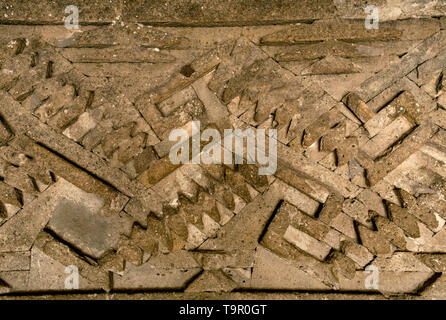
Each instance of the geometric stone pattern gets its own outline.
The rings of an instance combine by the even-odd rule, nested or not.
[[[446,298],[446,162],[446,41],[445,6],[426,7],[420,4],[416,14],[384,6],[384,18],[378,30],[365,30],[363,20],[347,19],[362,17],[355,8],[337,1],[321,1],[321,9],[308,0],[295,20],[285,6],[258,18],[262,9],[255,5],[243,16],[224,9],[193,16],[182,3],[183,19],[166,9],[165,15],[143,12],[137,17],[140,0],[131,8],[118,1],[99,17],[92,5],[83,13],[81,32],[70,32],[60,25],[34,26],[0,24],[0,252],[0,294],[73,292],[65,287],[67,265],[79,267],[79,292],[115,293],[152,292],[171,289],[189,297],[228,293],[231,298],[243,298],[245,293],[287,290],[311,294],[353,292],[393,297]],[[200,121],[202,129],[278,129],[277,172],[268,176],[258,175],[258,165],[171,164],[169,133],[177,127],[192,131],[193,121]],[[1,22],[55,23],[51,17],[33,17],[1,8]],[[46,8],[44,0],[40,6],[57,17],[64,9]],[[379,285],[370,286],[370,276],[377,271]],[[99,21],[102,25],[87,25]]]

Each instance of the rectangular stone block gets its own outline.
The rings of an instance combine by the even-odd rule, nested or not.
[[[331,249],[331,247],[324,243],[319,241],[305,233],[291,226],[289,226],[286,231],[284,235],[284,239],[291,243],[300,249],[308,253],[313,256],[319,260],[323,261],[327,256]]]
[[[359,244],[355,243],[351,241],[345,241],[342,246],[342,249],[345,255],[354,261],[358,266],[362,268],[363,267],[367,264],[373,259],[373,255],[363,246]]]

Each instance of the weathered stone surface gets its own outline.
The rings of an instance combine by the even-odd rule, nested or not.
[[[56,5],[48,1],[43,1],[36,7],[31,10],[26,4],[18,1],[7,1],[1,9],[1,16],[3,21],[29,22],[34,23],[51,22],[55,23],[64,20],[65,16],[65,7],[68,5],[64,3],[59,3]],[[100,2],[82,2],[78,4],[80,11],[80,17],[83,17],[81,21],[111,21],[118,15],[120,4],[120,0],[114,0],[111,5],[106,7],[102,6]]]
[[[236,288],[236,283],[234,282],[222,272],[217,270],[213,270],[211,271],[205,270],[195,281],[190,284],[186,290],[186,292],[229,292]]]
[[[364,167],[369,170],[367,172],[367,177],[371,184],[374,185],[404,161],[416,150],[426,143],[429,138],[434,134],[434,127],[429,123],[416,128],[398,145],[389,153],[384,155],[375,162],[373,168],[370,166],[370,162],[363,157],[359,158]]]
[[[391,243],[387,241],[384,237],[382,237],[377,233],[370,230],[362,226],[358,226],[359,236],[364,246],[369,249],[369,251],[375,255],[380,256],[391,256],[395,249]]]
[[[5,124],[0,121],[0,144],[4,144],[8,141],[12,134],[11,133],[5,125]]]
[[[82,113],[79,117],[75,123],[64,131],[63,134],[69,138],[74,140],[76,141],[80,141],[82,137],[84,137],[90,130],[95,128],[96,124],[95,120],[87,113]]]
[[[104,49],[88,48],[65,49],[62,53],[69,61],[76,63],[127,63],[125,62],[134,63],[166,63],[175,61],[175,58],[166,54],[160,53],[151,48],[131,47],[122,47],[118,48],[108,48]]]
[[[399,249],[404,250],[406,249],[406,237],[404,233],[403,229],[400,228],[394,223],[385,218],[376,215],[373,219],[377,227],[379,233],[388,240]]]
[[[445,17],[440,17],[440,27],[441,29],[445,29],[446,27],[446,21]]]
[[[252,273],[249,278],[241,281],[240,286],[243,287],[250,287],[258,289],[266,289],[272,287],[284,290],[325,290],[330,288],[298,268],[293,263],[281,258],[264,248],[260,246],[256,250],[256,254],[255,261]]]
[[[35,239],[42,228],[48,223],[53,211],[57,204],[57,200],[64,197],[72,200],[74,186],[62,179],[60,181],[45,191],[43,196],[39,199],[30,203],[26,208],[14,216],[0,227],[1,234],[0,247],[0,252],[21,251],[25,251],[30,249]]]
[[[74,270],[68,268],[68,273],[66,272],[67,268],[66,266],[48,256],[38,248],[33,248],[31,251],[31,267],[29,279],[29,291],[35,291],[45,290],[50,291],[58,291],[71,290],[66,285],[66,279]],[[79,290],[95,290],[99,289],[98,286],[82,277],[79,277],[78,281]]]
[[[183,289],[191,278],[200,273],[201,269],[196,265],[183,268],[160,268],[155,267],[149,262],[137,267],[131,264],[127,265],[124,275],[121,276],[114,274],[114,289],[166,289],[168,288]]]
[[[345,102],[347,106],[356,116],[359,120],[364,123],[371,119],[374,115],[374,114],[365,103],[358,95],[354,93],[349,93],[344,99]]]
[[[360,201],[356,199],[349,199],[344,201],[342,209],[344,213],[365,226],[371,228],[372,226],[371,220],[369,215],[368,212],[369,211],[367,207]]]
[[[315,59],[318,59],[329,56],[335,56],[347,58],[359,58],[374,57],[389,54],[403,54],[406,49],[407,51],[407,42],[394,42],[392,48],[387,47],[384,42],[354,43],[350,43],[333,40],[326,40],[328,41],[308,44],[301,44],[283,47],[281,46],[264,46],[263,48],[269,53],[274,54],[275,59],[280,62],[290,62],[299,61],[311,62]]]
[[[368,33],[364,27],[362,22],[350,22],[346,23],[338,22],[334,22],[331,24],[317,23],[317,22],[310,25],[303,24],[293,28],[284,30],[270,35],[264,36],[261,40],[261,44],[273,44],[277,45],[282,44],[292,44],[314,42],[333,39],[359,41],[370,40],[397,39],[401,33],[393,28],[386,27],[374,33]]]
[[[443,300],[446,294],[446,285],[445,276],[442,274],[435,282],[422,293],[422,297],[425,299],[436,300]]]
[[[362,70],[354,64],[348,60],[343,58],[336,58],[329,56],[322,59],[313,64],[308,68],[304,69],[301,73],[303,75],[316,75],[337,74],[341,74],[358,73]]]
[[[383,70],[370,78],[361,84],[361,90],[359,93],[362,98],[367,102],[376,96],[403,76],[407,74],[419,64],[435,56],[439,53],[439,49],[444,46],[445,36],[444,32],[442,31],[428,38],[411,52],[403,57],[401,63],[387,70]]]
[[[405,135],[407,133],[413,128],[413,124],[409,120],[404,117],[399,117],[393,121],[393,122],[383,129],[375,136],[367,142],[360,149],[365,152],[369,156],[373,159],[375,159],[398,141],[398,139]]]
[[[443,274],[446,249],[446,178],[445,61],[444,5],[439,1],[375,1],[379,11],[379,29],[367,29],[365,8],[368,1],[247,1],[243,2],[205,1],[110,1],[104,9],[99,2],[78,2],[80,29],[68,30],[64,24],[66,3],[53,4],[44,0],[34,6],[10,0],[0,6],[0,294],[57,297],[57,291],[65,297],[186,297],[194,299],[268,297],[342,298],[436,298],[444,296]],[[205,128],[223,134],[225,129],[265,131],[267,141],[256,141],[256,154],[231,150],[232,162],[218,163],[172,163],[170,152],[175,143],[170,134],[181,128],[190,136],[188,153],[228,152],[230,147],[215,137],[206,141]],[[79,292],[66,286],[67,273],[77,267],[79,274]],[[262,151],[275,168],[263,176]],[[202,137],[200,148],[190,144]]]
[[[389,208],[392,219],[392,221],[404,230],[411,236],[415,238],[419,237],[420,233],[417,222],[414,216],[411,215],[406,209],[397,207],[393,204],[389,204]]]
[[[21,252],[7,252],[0,254],[0,271],[21,271],[30,270],[30,263],[31,265],[30,255],[29,251],[25,251]]]
[[[38,236],[34,244],[33,249],[39,250],[34,252],[37,255],[33,258],[36,265],[32,266],[31,271],[36,277],[32,279],[38,282],[43,280],[41,275],[53,269],[54,273],[50,273],[50,276],[60,280],[61,276],[62,267],[74,266],[78,268],[80,282],[84,285],[108,291],[110,290],[110,284],[108,272],[98,266],[91,258],[89,259],[85,256],[81,257],[71,248],[57,240],[47,233],[41,232]],[[56,286],[60,288],[61,284],[59,280],[55,283],[47,283],[46,286]],[[39,267],[39,261],[48,266],[49,269]],[[82,277],[89,281],[83,283]],[[65,267],[63,271],[65,274]],[[66,280],[67,275],[64,276]],[[35,289],[37,291],[38,285]],[[74,271],[72,267],[70,268]]]
[[[303,1],[297,6],[293,1],[279,2],[261,2],[251,1],[243,3],[228,3],[223,1],[201,2],[193,4],[168,1],[156,5],[144,0],[134,3],[125,5],[123,18],[133,21],[146,22],[181,24],[215,25],[222,24],[233,24],[235,20],[237,24],[255,24],[266,23],[276,21],[289,20],[294,21],[298,20],[313,19],[317,17],[323,17],[333,11],[334,7],[331,1],[322,1],[316,4],[310,1]],[[164,9],[165,6],[170,9]]]
[[[355,275],[356,265],[355,267],[355,262],[346,256],[339,252],[335,251],[330,257],[330,262],[333,264],[332,271],[338,278],[340,277],[344,277],[350,279],[354,277]]]
[[[346,256],[353,260],[358,266],[363,267],[367,264],[373,259],[373,255],[363,246],[350,241],[346,241],[342,243],[342,250]]]
[[[344,290],[378,291],[387,296],[400,296],[406,294],[414,294],[433,276],[432,272],[380,272],[378,289],[372,288],[367,289],[365,284],[367,280],[366,279],[370,276],[370,272],[364,271],[357,271],[355,277],[352,279],[342,278],[340,281],[340,287]]]
[[[356,239],[357,237],[354,225],[354,221],[353,219],[342,212],[340,212],[332,221],[331,219],[330,226],[331,226],[342,233],[348,237],[352,239]]]
[[[373,3],[379,8],[380,14],[380,20],[384,21],[398,19],[406,19],[412,17],[420,18],[444,14],[445,7],[442,2],[420,1],[412,2],[414,1],[406,1],[390,2],[381,0]],[[347,17],[360,19],[364,19],[364,9],[369,3],[365,0],[352,2],[336,1],[335,4],[337,11],[341,17]]]
[[[329,246],[322,243],[305,233],[290,226],[285,230],[284,239],[291,243],[303,251],[307,252],[315,257],[320,260],[324,260],[328,254],[330,250]]]
[[[329,224],[334,218],[338,216],[342,209],[342,199],[333,194],[331,194],[327,199],[321,211],[319,216],[320,220],[327,224]]]
[[[48,228],[65,240],[76,245],[79,249],[95,258],[98,258],[111,248],[116,246],[119,234],[113,231],[113,224],[98,215],[103,204],[103,200],[91,197],[89,198],[79,199],[75,202],[63,199],[59,201],[48,223]]]

